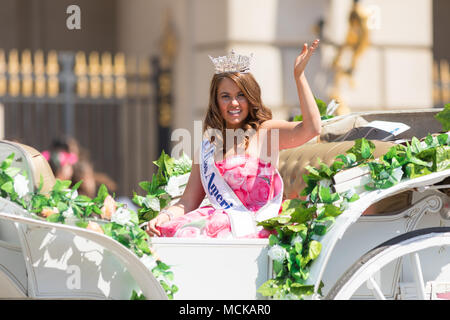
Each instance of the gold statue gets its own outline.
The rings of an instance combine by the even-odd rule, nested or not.
[[[349,107],[345,105],[340,97],[339,89],[341,81],[344,77],[348,77],[351,85],[354,86],[352,76],[359,58],[369,45],[369,31],[367,26],[368,14],[363,9],[358,2],[358,0],[354,0],[352,8],[349,17],[349,28],[347,34],[345,43],[341,46],[340,46],[332,64],[332,67],[335,71],[334,82],[332,92],[330,98],[339,101],[339,106],[336,112],[339,115],[350,113]],[[351,50],[351,59],[350,64],[346,69],[342,64],[342,56],[344,51],[349,49]]]
[[[169,10],[166,10],[164,21],[163,36],[160,44],[161,56],[161,67],[164,69],[169,68],[173,65],[177,49],[177,41],[175,31],[173,26],[171,14]],[[161,100],[158,107],[159,111],[159,116],[158,120],[161,127],[169,127],[172,120],[172,105],[168,98],[173,89],[173,82],[171,76],[165,72],[159,75],[158,83],[159,81],[159,91],[162,101]]]

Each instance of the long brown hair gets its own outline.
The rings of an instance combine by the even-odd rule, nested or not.
[[[256,132],[260,126],[264,121],[272,119],[272,111],[263,104],[261,96],[261,90],[259,85],[251,73],[236,73],[225,73],[215,74],[211,80],[209,104],[203,126],[203,132],[210,128],[220,130],[225,143],[225,136],[226,123],[222,116],[217,102],[218,88],[221,81],[225,78],[231,79],[240,89],[248,101],[249,105],[249,110],[248,115],[243,124],[242,128],[243,130],[254,129]],[[246,137],[246,149],[248,145],[248,137]]]

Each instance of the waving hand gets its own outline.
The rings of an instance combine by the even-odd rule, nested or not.
[[[317,48],[319,43],[319,39],[316,39],[308,49],[308,43],[304,43],[302,51],[298,57],[296,58],[294,66],[294,76],[297,78],[303,75],[304,71],[309,60],[311,56]]]

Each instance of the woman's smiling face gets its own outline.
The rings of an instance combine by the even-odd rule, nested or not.
[[[247,118],[249,110],[249,104],[247,98],[241,90],[234,81],[228,78],[223,78],[218,86],[217,97],[217,101],[221,114],[224,119],[226,124],[226,128],[232,129],[241,128],[244,120]]]

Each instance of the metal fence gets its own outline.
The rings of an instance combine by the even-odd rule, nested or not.
[[[442,58],[441,60],[433,62],[433,99],[435,107],[442,108],[445,104],[450,103],[450,69],[448,60]]]
[[[167,109],[167,99],[160,98],[171,94],[161,90],[161,78],[170,79],[170,70],[161,70],[158,57],[136,57],[117,54],[91,52],[88,56],[83,52],[59,52],[51,51],[45,54],[41,51],[31,52],[27,50],[20,53],[13,49],[7,55],[0,50],[0,101],[3,105],[4,113],[4,139],[17,141],[33,147],[40,151],[47,149],[53,140],[64,136],[75,138],[81,147],[87,151],[96,171],[104,172],[117,183],[116,195],[131,196],[133,191],[139,192],[138,182],[151,179],[151,175],[156,169],[152,162],[158,157],[161,149],[168,146],[159,144],[159,141],[169,141],[167,135],[170,130],[168,121],[161,121],[164,115],[158,106],[162,101]]]

